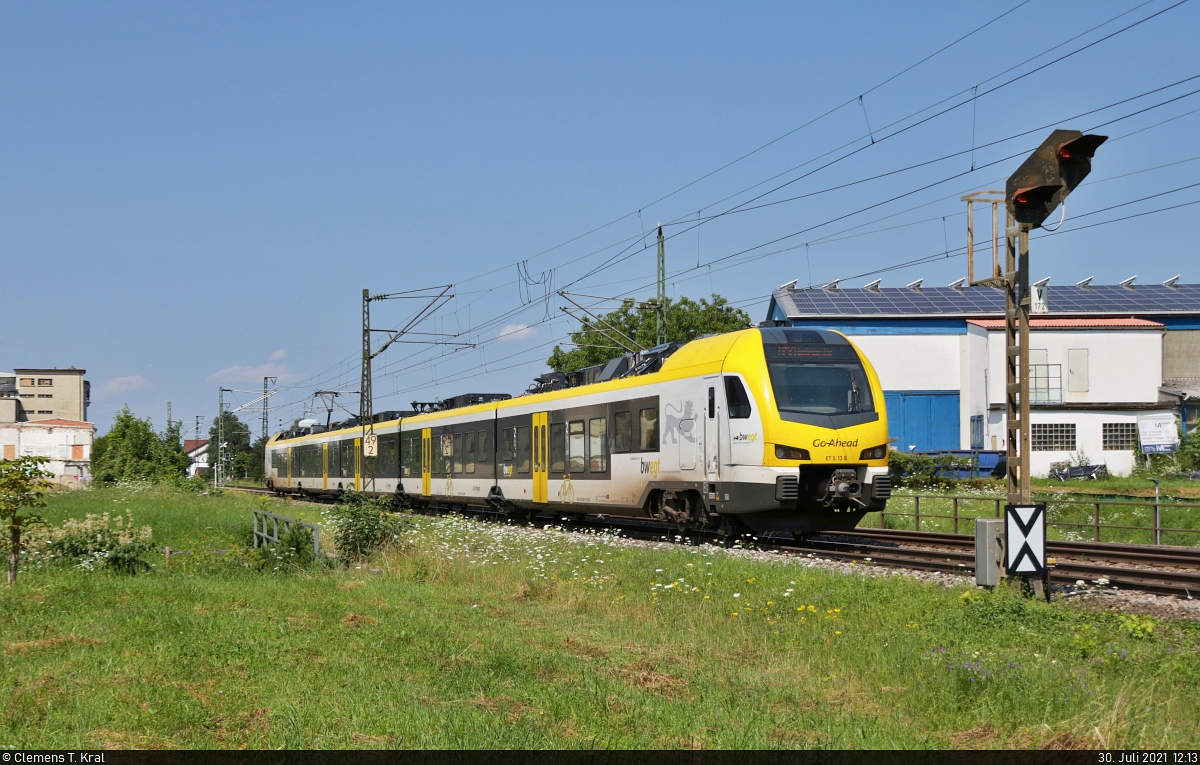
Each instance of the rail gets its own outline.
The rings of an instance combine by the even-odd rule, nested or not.
[[[283,525],[285,535],[295,525],[311,530],[313,538],[313,552],[314,556],[320,555],[320,548],[319,527],[309,523],[260,510],[254,510],[254,547],[265,546],[269,544],[279,544],[280,540],[279,527]]]
[[[1130,537],[1150,536],[1143,544],[1162,545],[1163,535],[1181,535],[1189,539],[1184,546],[1200,545],[1200,538],[1186,536],[1200,534],[1200,503],[1158,502],[1132,502],[1117,500],[1091,500],[1034,498],[1047,505],[1047,527],[1064,529],[1087,529],[1094,542],[1101,542],[1104,530],[1139,533],[1124,535]],[[979,517],[1000,517],[1007,499],[956,495],[918,495],[894,494],[879,516],[879,529],[889,528],[888,517],[912,518],[914,529],[921,532],[922,520],[949,521],[954,534],[959,534],[960,521],[970,522]],[[1163,526],[1164,511],[1198,525],[1194,528]],[[901,512],[893,509],[897,502],[911,500],[912,512]],[[988,507],[989,512],[965,512],[971,505]],[[1131,523],[1142,519],[1145,523]],[[923,502],[927,510],[922,511]]]

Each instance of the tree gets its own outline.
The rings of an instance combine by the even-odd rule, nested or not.
[[[172,422],[163,434],[155,432],[149,419],[139,419],[126,406],[115,415],[113,425],[107,434],[94,440],[92,451],[92,469],[93,479],[103,484],[111,484],[121,481],[160,481],[185,474],[190,461],[180,442],[181,422]]]
[[[688,341],[707,334],[716,334],[743,329],[751,326],[750,316],[741,310],[729,305],[725,298],[713,293],[711,302],[705,299],[694,301],[686,297],[675,300],[667,299],[666,320],[667,342]],[[626,352],[610,337],[599,329],[614,333],[606,327],[597,328],[597,323],[586,318],[579,330],[571,334],[571,340],[577,347],[569,352],[556,345],[548,361],[549,367],[559,372],[568,372],[603,363]],[[622,335],[635,341],[638,348],[645,349],[656,345],[656,311],[637,309],[634,300],[625,300],[621,307],[607,314],[600,315],[605,322],[619,330]]]
[[[31,513],[21,514],[22,508],[45,507],[45,502],[42,498],[47,486],[46,480],[53,475],[40,467],[48,461],[45,457],[26,456],[11,460],[0,461],[0,517],[8,523],[10,540],[7,583],[10,587],[16,583],[20,551],[22,526],[43,522],[41,517]]]
[[[239,455],[251,453],[251,445],[250,428],[230,412],[221,412],[220,417],[225,445],[226,468],[232,474],[225,477],[245,477],[246,458],[238,459]],[[214,419],[210,429],[207,450],[210,469],[215,469],[219,458],[218,420]]]

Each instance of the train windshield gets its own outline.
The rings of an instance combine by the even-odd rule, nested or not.
[[[828,415],[855,414],[874,411],[874,404],[866,372],[857,354],[851,346],[819,343],[796,343],[783,345],[764,345],[769,373],[778,407],[781,412]]]

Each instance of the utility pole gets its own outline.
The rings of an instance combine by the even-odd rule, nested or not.
[[[269,385],[277,381],[278,377],[272,377],[264,376],[263,381],[263,395],[262,428],[262,440],[265,445],[269,435]]]
[[[169,432],[171,427],[172,419],[172,408],[171,403],[169,400],[167,403],[167,432]]]
[[[371,460],[369,483],[363,486],[363,492],[374,491],[378,441],[374,433],[371,361],[394,343],[407,343],[449,345],[471,348],[475,347],[473,343],[452,342],[449,334],[416,332],[412,329],[455,296],[447,294],[453,285],[440,286],[393,293],[370,295],[368,289],[363,289],[362,330],[362,365],[360,387],[360,425],[362,429],[362,457]],[[426,301],[425,305],[399,330],[372,329],[370,325],[370,302],[390,299],[413,299]],[[371,351],[371,332],[382,332],[391,336],[378,350]],[[428,335],[433,339],[401,339],[413,335]]]
[[[375,475],[375,457],[377,453],[377,438],[374,434],[372,376],[371,370],[370,305],[371,299],[368,289],[363,288],[362,333],[362,363],[360,387],[360,424],[363,428],[362,445],[364,458],[371,458],[371,474],[369,490],[364,484],[363,489],[373,491]]]
[[[665,286],[665,241],[661,224],[659,224],[657,231],[657,327],[656,345],[662,345],[667,342],[666,321],[666,312],[667,308]]]
[[[219,386],[218,416],[217,431],[217,448],[215,453],[214,478],[214,488],[219,488],[222,481],[222,472],[224,452],[224,442],[223,429],[224,423],[223,412],[224,414],[223,394],[226,390],[221,386]]]

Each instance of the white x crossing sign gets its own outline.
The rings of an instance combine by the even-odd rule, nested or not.
[[[1046,570],[1046,536],[1045,532],[1046,520],[1046,504],[1033,505],[1007,505],[1005,515],[1006,541],[1005,545],[1006,569],[1009,576],[1041,576]]]

